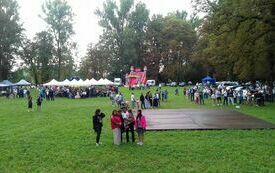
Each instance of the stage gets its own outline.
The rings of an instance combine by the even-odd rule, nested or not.
[[[252,116],[246,115],[236,111],[225,109],[157,109],[149,109],[147,110],[143,110],[143,114],[146,116],[147,122],[147,130],[181,130],[179,129],[188,130],[196,130],[219,129],[269,129],[275,129],[275,125],[260,119],[256,118]]]

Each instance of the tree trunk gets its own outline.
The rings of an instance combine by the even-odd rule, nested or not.
[[[62,59],[61,54],[60,44],[58,40],[57,47],[57,51],[58,65],[58,78],[59,82],[61,79],[62,65],[61,66],[62,61],[61,63]]]

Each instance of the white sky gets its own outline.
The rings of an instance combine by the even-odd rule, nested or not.
[[[102,32],[102,28],[98,24],[98,17],[93,12],[98,8],[102,8],[103,0],[67,0],[73,11],[75,15],[74,20],[74,28],[75,34],[72,39],[77,43],[78,47],[78,57],[74,57],[76,61],[79,62],[80,58],[84,56],[86,52],[87,46],[90,43],[95,43],[99,40],[99,36]],[[42,0],[17,0],[20,7],[19,11],[21,20],[25,29],[25,33],[29,39],[33,38],[36,33],[46,29],[46,23],[37,15],[42,14],[42,4],[46,1]],[[191,0],[140,0],[145,3],[148,10],[150,10],[150,17],[154,14],[161,14],[165,15],[169,12],[172,12],[178,10],[184,10],[191,14],[193,10],[192,9]],[[138,2],[139,0],[137,0],[134,2]],[[116,0],[117,2],[120,0]]]

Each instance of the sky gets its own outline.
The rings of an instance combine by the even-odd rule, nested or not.
[[[68,4],[72,7],[73,13],[75,14],[73,27],[76,34],[72,37],[73,41],[77,43],[77,55],[74,61],[79,62],[81,57],[85,56],[88,43],[96,43],[102,33],[102,28],[98,24],[98,17],[93,12],[98,8],[102,9],[103,4],[104,0],[67,0]],[[25,30],[24,32],[29,39],[33,38],[37,32],[43,31],[47,27],[44,21],[38,16],[42,14],[42,5],[46,0],[17,0],[19,7],[19,12],[21,21]],[[170,12],[178,10],[184,10],[191,14],[192,10],[191,0],[135,0],[136,3],[140,1],[146,4],[147,9],[149,9],[151,17],[154,14],[161,14],[165,15]],[[115,0],[118,2],[120,0]]]

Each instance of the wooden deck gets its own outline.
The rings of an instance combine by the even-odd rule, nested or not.
[[[160,109],[158,110],[151,109],[147,110],[143,110],[143,114],[146,116],[147,122],[147,130],[177,130],[181,129],[192,130],[222,129],[267,129],[265,128],[275,129],[275,125],[260,119],[237,112],[232,110],[222,109]]]

